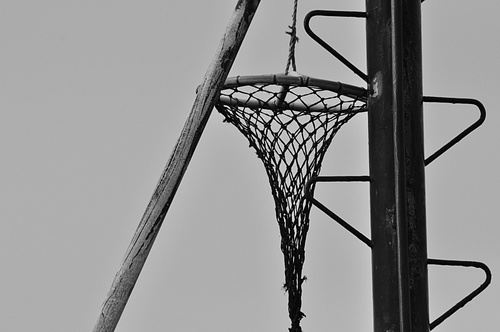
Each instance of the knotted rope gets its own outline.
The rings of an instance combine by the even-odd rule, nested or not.
[[[285,72],[285,74],[288,74],[290,70],[290,66],[291,66],[293,71],[296,71],[295,50],[296,43],[300,40],[297,36],[296,26],[297,24],[297,16],[298,0],[294,0],[294,7],[292,15],[292,23],[289,27],[290,30],[286,32],[290,36],[289,49],[289,53],[286,67]]]

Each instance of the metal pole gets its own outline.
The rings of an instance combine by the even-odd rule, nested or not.
[[[410,288],[411,332],[429,332],[428,280],[427,257],[426,215],[425,202],[425,164],[423,126],[422,54],[421,37],[421,0],[403,0],[403,27],[403,79],[405,128],[406,174],[406,187],[408,222],[409,268]]]
[[[420,0],[366,0],[367,16],[367,57],[370,94],[368,102],[370,176],[371,180],[370,191],[371,210],[373,305],[375,332],[429,332],[427,282],[427,261],[425,215],[425,190],[422,113],[422,71],[421,48]]]
[[[406,199],[403,93],[402,14],[401,0],[366,0],[367,18],[367,64],[370,95],[368,101],[368,110],[370,177],[371,232],[372,244],[372,268],[374,332],[410,332],[410,302],[409,295],[407,226]]]

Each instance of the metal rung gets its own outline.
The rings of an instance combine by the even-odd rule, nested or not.
[[[427,260],[428,265],[455,266],[480,268],[484,271],[486,276],[485,281],[481,285],[439,317],[433,321],[430,325],[430,330],[434,329],[437,326],[456,312],[456,311],[464,306],[478,295],[487,288],[491,281],[491,272],[487,265],[481,262],[469,261],[450,260],[432,259]]]
[[[485,107],[483,106],[481,102],[475,99],[463,98],[437,97],[429,96],[423,96],[423,102],[436,103],[464,104],[474,105],[479,109],[480,115],[478,119],[472,124],[451,140],[435,152],[432,155],[425,159],[425,164],[426,166],[440,156],[481,125],[485,121],[486,113]]]
[[[372,247],[372,241],[332,211],[313,197],[313,193],[315,186],[316,182],[370,182],[370,176],[317,176],[308,181],[305,188],[305,196],[313,205],[317,207],[326,214],[355,236],[364,243],[370,247]]]
[[[341,17],[362,18],[366,18],[367,16],[366,12],[341,11],[323,10],[313,10],[307,14],[304,20],[304,28],[307,34],[320,45],[332,55],[352,71],[358,76],[366,82],[368,82],[368,76],[348,60],[322,39],[316,34],[312,30],[310,26],[310,20],[314,17],[318,16],[329,17]]]

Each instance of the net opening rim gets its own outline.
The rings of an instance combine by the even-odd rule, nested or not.
[[[231,88],[248,85],[263,84],[274,84],[286,86],[295,86],[314,87],[335,92],[341,95],[358,98],[366,102],[368,94],[368,90],[364,88],[337,81],[333,81],[329,80],[311,77],[303,75],[277,74],[263,74],[261,75],[240,75],[227,78],[221,90]]]

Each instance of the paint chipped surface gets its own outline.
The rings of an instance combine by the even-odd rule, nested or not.
[[[372,98],[376,98],[380,96],[382,92],[382,76],[381,72],[377,72],[377,73],[374,77],[371,84],[371,96]]]

